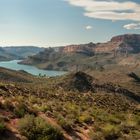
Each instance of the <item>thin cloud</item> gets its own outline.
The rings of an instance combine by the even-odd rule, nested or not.
[[[126,1],[122,2],[113,0],[101,0],[103,1],[95,0],[63,0],[66,1],[70,4],[74,6],[81,7],[84,9],[84,16],[86,16],[92,18],[107,20],[116,21],[121,21],[128,20],[137,22],[135,23],[128,24],[123,26],[124,28],[129,30],[132,29],[140,29],[140,23],[139,25],[140,19],[140,4],[139,4],[135,2],[130,1]]]
[[[85,27],[87,31],[88,30],[91,30],[93,27],[89,25]]]
[[[103,19],[110,20],[125,20],[140,21],[140,4],[139,4],[135,2],[126,1],[124,2],[120,2],[104,0],[100,1],[94,0],[64,0],[70,3],[69,4],[79,7],[81,7],[85,10],[84,15],[91,18]]]
[[[130,23],[132,24],[127,24],[123,26],[124,28],[128,30],[131,30],[136,29],[134,30],[140,29],[140,23]]]

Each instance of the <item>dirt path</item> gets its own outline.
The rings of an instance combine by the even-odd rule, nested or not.
[[[61,130],[66,140],[73,140],[73,138],[66,133],[57,123],[53,118],[47,117],[44,113],[40,112],[38,114],[39,118],[40,117],[47,121],[47,123],[51,124],[51,125],[56,127]]]
[[[53,126],[58,127],[56,128],[60,129],[63,134],[65,138],[65,140],[90,140],[87,133],[87,129],[85,132],[83,129],[83,133],[76,131],[74,131],[70,134],[69,134],[64,130],[60,127],[61,126],[57,124],[59,123],[55,122],[57,121],[52,118],[45,115],[44,113],[40,112],[38,114],[39,118],[40,117],[47,121],[47,123],[49,123]]]
[[[88,129],[84,130],[86,129],[81,128],[81,130],[80,131],[76,130],[74,130],[70,133],[66,132],[57,122],[54,118],[46,116],[44,113],[40,112],[38,114],[39,117],[43,118],[46,122],[59,129],[61,129],[59,130],[63,133],[65,140],[90,140],[88,136]],[[28,140],[25,137],[21,136],[17,128],[17,124],[19,120],[20,119],[12,119],[6,123],[6,128],[7,126],[8,130],[6,133],[7,137],[8,136],[7,140]]]

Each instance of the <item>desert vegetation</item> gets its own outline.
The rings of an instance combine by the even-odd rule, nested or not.
[[[100,86],[103,82],[96,78],[82,72],[76,74],[75,73],[53,78],[35,77],[33,82],[29,83],[13,82],[1,83],[0,87],[0,91],[1,95],[0,102],[1,111],[0,112],[2,119],[0,123],[0,133],[3,134],[7,129],[11,130],[11,127],[17,131],[16,136],[22,139],[24,137],[30,140],[49,140],[74,139],[79,138],[85,140],[85,139],[92,140],[101,139],[105,140],[120,139],[131,139],[138,140],[140,137],[140,121],[139,102],[130,97],[126,96],[123,94],[117,92],[115,93],[107,87],[108,85],[110,88],[110,84],[104,84],[106,86],[101,90],[96,87],[99,83]],[[139,92],[139,87],[135,86],[135,82],[130,78],[129,83],[133,83],[128,91],[135,94],[135,92],[131,90],[132,86]],[[116,85],[112,84],[112,86],[116,87]],[[126,89],[125,85],[123,88]],[[106,90],[105,87],[109,89]]]

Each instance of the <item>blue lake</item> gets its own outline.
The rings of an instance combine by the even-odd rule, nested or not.
[[[49,76],[49,77],[62,75],[66,73],[67,72],[58,71],[46,70],[42,70],[37,68],[33,66],[18,64],[18,62],[22,61],[20,60],[13,60],[11,61],[4,61],[0,62],[0,67],[2,67],[14,70],[23,70],[31,74],[36,75],[40,75],[38,74]]]

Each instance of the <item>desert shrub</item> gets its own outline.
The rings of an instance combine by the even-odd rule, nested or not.
[[[26,136],[29,140],[63,140],[63,136],[61,132],[56,128],[53,127],[45,122],[44,121],[42,118],[33,116],[31,115],[25,115],[25,117],[20,120],[19,123],[18,127],[22,135]]]
[[[115,126],[117,125],[106,124],[102,129],[103,134],[106,140],[115,140],[119,138],[120,136],[120,131],[119,127]]]
[[[95,121],[102,122],[108,122],[109,118],[109,114],[105,111],[103,109],[95,108],[94,108],[92,114],[92,116],[97,120]]]
[[[50,106],[45,104],[40,104],[42,105],[35,104],[34,107],[37,111],[46,112],[51,110],[51,107]]]
[[[38,98],[34,96],[30,96],[29,98],[29,102],[32,104],[34,104],[38,103],[39,98],[38,100]]]
[[[79,110],[80,111],[78,106],[74,103],[71,103],[69,102],[65,104],[65,108],[67,111],[68,112],[74,114],[75,116],[79,114]]]
[[[58,121],[58,122],[61,126],[63,129],[64,129],[68,132],[72,130],[73,121],[71,120],[69,120],[61,116],[59,116]]]
[[[87,114],[82,114],[84,115],[79,116],[78,121],[79,123],[83,123],[92,124],[93,122],[93,121],[92,117]]]
[[[26,115],[27,109],[26,105],[22,104],[24,103],[18,103],[20,104],[16,106],[14,110],[14,114],[18,117],[24,117],[25,113]]]

